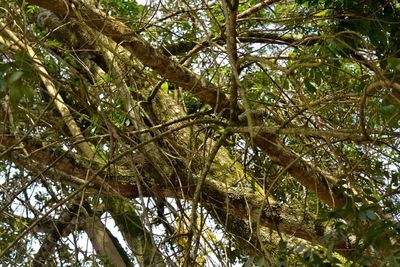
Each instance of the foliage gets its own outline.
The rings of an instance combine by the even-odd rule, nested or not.
[[[149,1],[140,4],[136,1],[112,0],[29,0],[1,2],[0,26],[0,250],[1,263],[12,266],[93,266],[240,266],[396,266],[400,264],[399,180],[400,158],[400,37],[399,33],[400,3],[396,0],[353,0],[179,1]]]

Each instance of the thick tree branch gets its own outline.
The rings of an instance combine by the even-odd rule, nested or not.
[[[107,16],[102,12],[95,10],[81,2],[75,0],[71,1],[75,8],[79,10],[79,14],[74,12],[66,13],[66,9],[59,4],[54,4],[54,1],[40,0],[33,0],[29,2],[50,10],[61,17],[66,16],[84,20],[81,21],[112,39],[117,43],[123,46],[142,62],[169,80],[186,89],[193,94],[197,96],[210,105],[218,112],[229,113],[227,109],[229,102],[226,96],[221,93],[219,89],[209,82],[201,78],[189,70],[165,56],[152,47],[128,27],[119,21],[111,17]],[[61,0],[56,1],[62,2]]]
[[[233,187],[226,191],[226,184],[212,179],[208,179],[204,181],[200,202],[204,205],[210,208],[215,208],[243,220],[250,220],[257,223],[257,218],[260,218],[260,225],[274,229],[278,226],[280,232],[306,240],[314,243],[318,243],[321,236],[310,226],[305,226],[303,222],[296,219],[298,213],[288,208],[283,208],[272,215],[269,209],[260,210],[264,207],[265,197],[252,190],[239,187]],[[195,187],[180,183],[181,191],[177,191],[175,186],[151,179],[147,180],[143,179],[141,187],[147,189],[139,193],[137,185],[130,179],[125,179],[117,174],[113,174],[108,173],[108,179],[102,179],[105,184],[101,188],[103,194],[107,194],[123,196],[131,198],[144,197],[167,197],[188,199],[192,199],[195,194]],[[49,148],[42,147],[33,141],[24,140],[24,149],[31,155],[25,162],[29,163],[29,159],[41,162],[44,165],[54,162],[52,167],[53,171],[61,172],[65,175],[73,175],[80,178],[84,181],[87,176],[87,169],[74,159],[68,157],[64,157],[58,160],[56,153]],[[3,134],[0,138],[0,145],[7,146],[13,142],[15,138],[9,135]],[[26,169],[35,173],[37,170],[37,164],[23,164]],[[14,150],[10,155],[13,159],[17,158],[11,154],[22,154],[18,157],[25,157],[22,150]],[[95,170],[92,171],[98,175],[103,173]],[[146,173],[142,173],[144,177],[148,177]],[[186,192],[184,195],[179,192]],[[180,181],[174,181],[178,184]]]
[[[100,220],[100,219],[94,216],[86,219],[84,224],[84,228],[94,248],[99,255],[106,258],[112,266],[116,266],[127,267],[132,266],[129,259],[126,255],[119,242],[110,232]]]
[[[54,1],[42,0],[30,0],[29,2],[48,9],[61,16],[78,17],[85,23],[106,35],[129,50],[135,57],[170,81],[175,83],[198,97],[213,107],[215,111],[229,117],[229,100],[221,91],[212,84],[200,78],[188,69],[180,65],[156,50],[124,24],[76,0],[72,1],[75,7],[79,7],[79,14],[73,12],[67,13],[65,8],[61,8],[60,0],[54,5]],[[331,188],[337,186],[334,184],[330,184],[327,177],[305,161],[280,144],[276,143],[273,136],[269,135],[259,135],[254,138],[256,144],[272,158],[274,162],[281,166],[285,167],[290,164],[289,173],[298,181],[307,188],[316,193],[319,198],[332,207],[338,207],[343,206],[346,202],[346,197],[339,188]],[[238,110],[237,112],[241,113],[244,111]]]

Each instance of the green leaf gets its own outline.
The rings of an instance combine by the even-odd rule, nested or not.
[[[0,93],[2,93],[6,94],[7,92],[7,81],[1,78],[0,79]]]
[[[358,218],[362,221],[365,221],[366,219],[366,213],[363,211],[358,214]]]
[[[367,210],[365,213],[367,218],[370,218],[368,219],[373,220],[377,219],[377,217],[376,213],[372,210]]]
[[[19,80],[22,76],[23,75],[23,71],[17,71],[13,73],[9,76],[11,77],[8,77],[8,83],[10,83],[10,84],[15,82]]]
[[[372,190],[369,188],[364,188],[363,191],[367,194],[372,194]]]
[[[397,173],[393,173],[391,183],[393,186],[398,186],[399,180],[399,174]]]
[[[54,48],[61,47],[61,43],[55,40],[50,40],[46,42],[46,45],[51,48]]]
[[[256,266],[266,266],[266,261],[264,257],[259,257],[259,259],[257,259],[256,264]]]
[[[300,5],[305,5],[303,4],[308,3],[308,0],[296,0],[297,4]]]
[[[91,127],[89,132],[90,132],[91,135],[95,134],[97,130],[97,127]]]
[[[333,2],[333,0],[326,0],[324,4],[325,9],[327,7],[328,7],[332,6]]]
[[[28,5],[26,6],[27,12],[27,13],[32,14],[34,14],[36,12],[37,8],[35,5]]]
[[[212,107],[208,104],[203,105],[200,109],[200,112],[204,112],[212,109]]]
[[[11,106],[14,108],[16,108],[18,104],[24,95],[24,94],[22,90],[22,84],[18,81],[15,82],[10,84],[9,85],[9,94]]]
[[[27,86],[26,85],[23,89],[24,96],[26,97],[29,102],[32,102],[34,99],[34,91],[31,87]]]
[[[169,87],[167,82],[165,82],[161,85],[161,89],[165,92],[168,93]]]
[[[400,107],[396,105],[390,104],[385,103],[385,105],[381,106],[378,111],[381,116],[382,120],[386,121],[390,127],[396,127],[399,125],[400,119]]]
[[[387,60],[390,67],[395,70],[400,71],[400,58],[388,58],[388,60]]]
[[[314,94],[316,93],[317,89],[307,78],[304,82],[304,84],[306,88],[309,93]]]
[[[311,256],[312,256],[312,252],[309,248],[308,250],[306,250],[303,256],[303,258],[305,261],[309,261]]]
[[[278,246],[279,246],[279,250],[284,251],[286,251],[287,247],[287,242],[283,241],[285,240],[280,240]]]
[[[9,63],[1,63],[0,66],[0,75],[2,75],[8,72],[11,67]]]

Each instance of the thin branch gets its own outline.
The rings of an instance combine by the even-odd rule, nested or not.
[[[356,129],[340,129],[336,130],[332,129],[328,130],[322,130],[302,127],[300,128],[287,128],[275,127],[261,126],[257,126],[252,129],[255,132],[260,134],[289,135],[299,136],[300,135],[313,137],[320,138],[331,138],[343,141],[361,142],[370,140],[365,137],[364,131],[360,131]],[[399,133],[390,131],[380,130],[366,130],[367,135],[380,135],[374,138],[378,140],[397,137]],[[248,127],[229,127],[224,130],[233,133],[248,133],[252,130]]]
[[[77,146],[84,155],[89,159],[96,159],[97,161],[101,161],[101,158],[96,156],[86,141],[80,129],[76,123],[67,106],[55,87],[54,83],[50,80],[50,76],[47,71],[44,67],[36,52],[28,45],[22,41],[10,30],[0,21],[0,25],[5,33],[24,51],[26,51],[32,59],[34,67],[36,68],[41,79],[44,85],[48,91],[51,97],[55,99],[55,104],[70,132],[75,140],[77,140]]]
[[[360,117],[359,121],[360,127],[366,140],[370,140],[370,138],[368,134],[366,129],[365,114],[365,109],[367,97],[372,93],[372,91],[376,89],[376,88],[383,87],[387,89],[392,87],[399,92],[400,92],[400,84],[393,82],[391,82],[386,80],[384,81],[378,81],[368,85],[364,88],[361,99],[360,100],[360,105],[359,109]]]
[[[198,97],[213,107],[216,112],[226,117],[230,117],[231,112],[238,114],[244,113],[242,110],[229,111],[230,102],[226,95],[218,88],[210,82],[204,80],[185,67],[165,56],[139,37],[128,27],[119,21],[87,6],[76,0],[73,0],[75,6],[79,8],[79,17],[83,20],[82,22],[99,31],[123,46],[127,49],[143,63],[159,73],[165,78],[175,83],[179,86]],[[335,202],[330,198],[331,190],[329,185],[323,181],[324,174],[314,172],[307,162],[300,160],[289,169],[289,173],[302,184],[314,192],[325,202],[330,205],[343,205],[347,202],[343,191],[339,190],[335,191],[333,195]],[[270,156],[279,166],[285,166],[297,158],[295,154],[274,140],[274,136],[268,135],[257,135],[254,139],[256,144]],[[60,8],[60,5],[54,5],[54,1],[44,0],[29,0],[30,3],[39,5],[52,11],[61,16],[65,15],[65,8]],[[69,14],[70,17],[77,17],[78,15],[74,14]],[[319,181],[317,187],[315,181]]]
[[[186,249],[185,262],[187,264],[189,264],[190,256],[190,250],[192,243],[193,235],[197,236],[199,235],[197,227],[197,206],[200,200],[202,189],[205,183],[206,179],[212,164],[217,154],[223,143],[226,139],[228,135],[224,132],[220,138],[216,143],[212,149],[210,154],[209,154],[205,165],[201,173],[201,175],[197,181],[196,187],[193,195],[192,210],[190,220],[191,223],[190,228],[191,233],[189,236]]]
[[[237,15],[237,18],[240,19],[247,17],[259,11],[264,8],[268,7],[273,4],[282,0],[267,0],[257,4],[250,8]]]
[[[63,237],[67,236],[74,229],[75,225],[74,221],[76,217],[76,213],[79,208],[79,205],[72,204],[71,207],[64,209],[61,213],[59,219],[51,224],[51,228],[47,231],[46,236],[43,241],[38,251],[35,255],[33,262],[33,266],[36,267],[45,266],[51,258],[51,256],[54,252],[53,251],[58,241]]]

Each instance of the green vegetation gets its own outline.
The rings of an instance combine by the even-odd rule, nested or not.
[[[289,0],[153,1],[141,2],[121,0],[28,0],[0,2],[0,263],[9,266],[400,266],[400,172],[400,3],[396,0]]]

